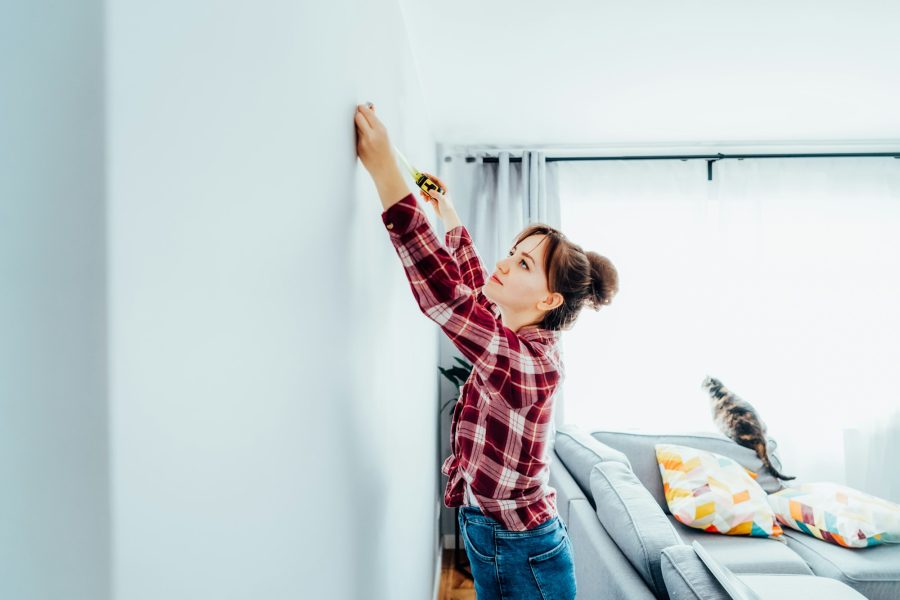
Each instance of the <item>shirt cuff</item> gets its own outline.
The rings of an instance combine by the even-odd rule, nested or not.
[[[471,244],[471,239],[467,231],[463,225],[459,225],[445,233],[445,246],[452,251],[457,250],[464,241]]]
[[[404,196],[401,200],[382,212],[382,220],[386,228],[389,232],[391,236],[401,236],[416,229],[423,224],[428,222],[424,212],[418,204],[413,194],[411,192]]]

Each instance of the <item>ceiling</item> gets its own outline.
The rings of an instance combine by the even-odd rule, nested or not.
[[[442,144],[496,147],[591,147],[629,145],[795,142],[900,142],[900,2],[863,0],[716,2],[657,0],[622,2],[571,0],[555,1],[399,0],[436,140]]]

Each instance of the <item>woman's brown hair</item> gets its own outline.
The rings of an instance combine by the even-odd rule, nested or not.
[[[564,299],[562,304],[546,313],[539,326],[549,330],[567,330],[571,329],[582,308],[587,307],[598,312],[601,307],[609,304],[618,291],[618,276],[617,271],[609,259],[591,251],[586,252],[578,245],[569,240],[561,231],[543,223],[535,223],[530,225],[517,235],[515,245],[531,235],[547,235],[543,270],[547,275],[548,288],[551,293],[556,292],[560,293]]]

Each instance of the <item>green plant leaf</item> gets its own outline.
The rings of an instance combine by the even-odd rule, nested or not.
[[[455,372],[455,368],[450,369],[446,369],[438,367],[442,374],[449,380],[454,384],[458,386],[460,385],[457,372]]]
[[[474,366],[461,358],[459,357],[454,357],[454,359],[470,372]]]
[[[462,386],[471,374],[473,365],[458,357],[453,358],[462,366],[457,366],[446,368],[438,367],[439,371],[458,388]],[[442,412],[449,404],[458,400],[458,396],[444,403],[439,412]]]

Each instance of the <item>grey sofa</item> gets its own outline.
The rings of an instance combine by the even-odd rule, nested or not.
[[[550,484],[557,492],[557,505],[561,518],[566,522],[573,549],[579,598],[636,600],[662,598],[677,600],[713,600],[731,597],[699,559],[690,544],[696,539],[721,565],[765,599],[788,598],[900,600],[900,545],[884,545],[863,549],[846,549],[785,527],[785,540],[715,534],[683,526],[668,511],[654,449],[656,443],[672,443],[699,448],[728,456],[758,474],[757,481],[769,494],[783,488],[779,481],[766,474],[755,453],[718,434],[663,435],[610,431],[589,432],[568,424],[558,429],[554,439],[550,469]],[[777,468],[782,467],[772,447],[769,454]]]

